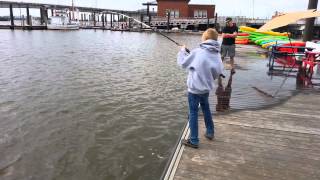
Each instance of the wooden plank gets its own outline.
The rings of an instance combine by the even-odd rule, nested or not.
[[[200,149],[185,148],[175,175],[175,179],[203,179],[237,179],[241,180],[270,179],[291,179],[289,180],[302,179],[315,180],[320,178],[320,108],[315,105],[319,105],[320,94],[307,92],[293,97],[286,102],[275,107],[262,110],[252,111],[245,111],[229,114],[218,115],[214,117],[216,132],[216,139],[213,141],[206,140],[203,135],[205,131],[203,119],[199,121]]]

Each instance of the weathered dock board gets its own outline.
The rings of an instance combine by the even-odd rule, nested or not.
[[[194,149],[187,147],[183,147],[183,152],[180,160],[175,160],[177,169],[172,170],[168,177],[172,177],[177,180],[184,180],[188,179],[197,180],[230,180],[237,179],[242,180],[281,179],[296,180],[297,179],[320,180],[320,92],[314,92],[308,91],[297,95],[280,105],[267,109],[252,111],[244,111],[228,114],[215,116],[216,138],[213,142],[204,138],[204,124],[202,118],[199,125],[200,145],[200,149]]]

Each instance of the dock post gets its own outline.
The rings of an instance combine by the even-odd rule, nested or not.
[[[148,4],[147,6],[147,11],[148,23],[149,27],[151,23],[151,21],[150,8]]]
[[[23,14],[22,16],[22,27],[23,31],[25,27],[25,18]]]
[[[119,18],[120,20],[119,16],[120,18],[119,14],[115,15],[117,16],[117,28],[121,27],[119,25]]]
[[[31,30],[32,28],[33,23],[32,20],[32,16],[30,14],[30,23],[29,26]]]
[[[131,29],[131,18],[128,18],[128,28]]]
[[[47,25],[48,14],[48,10],[44,7],[40,7],[40,18],[41,20],[40,21],[41,25],[46,24]]]
[[[94,11],[93,15],[94,27],[96,26],[96,15]]]
[[[170,28],[170,11],[168,11],[167,14],[167,29],[169,32]]]
[[[114,15],[113,14],[109,14],[111,15],[111,28],[113,28],[113,21]]]
[[[104,14],[105,22],[105,26],[109,25],[108,24],[107,18],[107,14]]]
[[[140,21],[143,22],[143,14],[140,14]],[[141,22],[140,27],[141,25],[141,29],[143,29],[143,24]]]
[[[28,25],[30,26],[31,23],[30,22],[31,19],[30,18],[29,7],[28,6],[26,7],[27,19],[26,20]]]
[[[315,18],[308,18],[307,20],[306,18],[305,28],[304,32],[303,39],[304,42],[312,40],[314,35],[314,26]],[[318,1],[319,0],[309,0],[308,9],[317,9]]]
[[[13,6],[11,3],[9,7],[10,7],[10,18],[11,24],[10,29],[14,29],[14,19],[13,10]]]
[[[40,24],[43,25],[44,19],[43,14],[43,10],[41,6],[40,9]]]
[[[104,29],[105,25],[105,20],[104,15],[103,13],[101,17],[102,22],[102,26]]]
[[[48,21],[48,9],[46,8],[43,9],[44,17],[44,22],[47,27]]]

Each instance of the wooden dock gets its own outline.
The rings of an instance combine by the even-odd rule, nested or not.
[[[216,137],[214,141],[210,141],[204,138],[204,123],[201,118],[199,126],[200,148],[196,149],[178,145],[177,149],[165,174],[164,179],[187,180],[185,179],[200,180],[268,180],[272,179],[305,180],[320,180],[320,92],[307,91],[298,94],[287,101],[283,103],[273,107],[261,110],[249,111],[242,111],[233,113],[214,116],[216,133]],[[187,128],[183,136],[188,136]]]

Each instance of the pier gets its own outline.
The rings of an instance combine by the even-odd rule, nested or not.
[[[294,96],[287,101],[272,107],[259,110],[247,110],[230,114],[221,114],[214,117],[216,132],[215,141],[206,140],[203,135],[205,130],[202,118],[199,121],[199,127],[200,149],[194,149],[178,145],[174,155],[162,179],[168,179],[183,180],[190,179],[194,180],[229,179],[249,180],[264,179],[285,179],[296,180],[300,179],[317,180],[320,178],[320,114],[319,107],[317,106],[320,96],[319,92],[309,91],[305,91]],[[185,127],[185,132],[182,138],[188,138],[188,129]]]
[[[10,13],[10,25],[0,25],[0,29],[45,29],[49,18],[49,14],[53,15],[55,10],[72,9],[73,6],[52,4],[34,3],[20,2],[0,1],[0,8],[5,8],[9,9]],[[133,26],[134,22],[130,19],[124,17],[119,14],[124,14],[133,18],[138,19],[144,16],[144,12],[136,11],[128,11],[112,9],[96,8],[75,6],[73,8],[78,10],[79,16],[74,18],[79,21],[81,27],[87,29],[106,29],[117,28],[119,29],[126,25],[129,29]],[[23,25],[18,25],[14,23],[15,18],[13,10],[16,8],[22,9],[26,9],[26,17],[19,17],[23,21]],[[35,26],[32,22],[33,17],[29,14],[30,9],[38,9],[40,12],[40,24]],[[69,18],[71,18],[71,14],[69,14]]]

